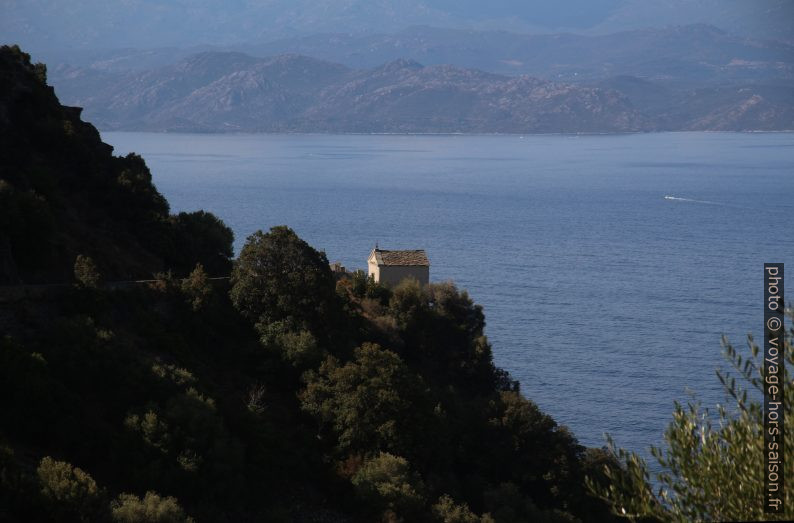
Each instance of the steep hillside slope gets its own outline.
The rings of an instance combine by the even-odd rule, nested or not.
[[[109,279],[149,278],[153,273],[170,269],[184,274],[200,261],[213,273],[229,272],[232,232],[212,215],[205,213],[169,215],[169,205],[152,184],[150,172],[141,158],[133,154],[114,158],[111,146],[102,142],[96,129],[81,120],[79,108],[62,106],[46,82],[46,68],[40,64],[32,65],[28,56],[17,48],[1,47],[0,52],[0,229],[0,283],[71,281],[73,265],[78,254],[90,255]],[[192,237],[196,231],[208,232],[206,243],[196,242]]]
[[[201,265],[184,279],[161,273],[152,281],[125,286],[105,285],[90,263],[79,264],[79,285],[42,286],[27,295],[0,285],[0,521],[17,522],[318,522],[351,523],[379,521],[506,523],[518,521],[615,521],[601,501],[587,493],[586,477],[606,487],[605,466],[617,467],[614,456],[599,449],[589,449],[519,392],[519,385],[494,364],[482,307],[450,282],[421,285],[413,279],[386,287],[358,272],[341,276],[332,273],[326,255],[310,246],[285,225],[250,234],[228,278],[213,282]],[[3,141],[0,220],[7,279],[57,277],[71,270],[73,253],[89,253],[108,277],[164,267],[229,263],[230,234],[216,218],[201,212],[169,217],[167,202],[155,191],[145,164],[139,157],[114,158],[91,126],[79,120],[78,110],[61,106],[44,81],[45,72],[17,48],[0,48],[0,137]],[[285,74],[282,80],[299,90],[305,76]],[[383,75],[399,74],[409,63]]]

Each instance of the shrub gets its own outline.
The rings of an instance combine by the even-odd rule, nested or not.
[[[410,522],[421,510],[424,504],[423,498],[421,493],[424,488],[420,477],[412,471],[407,460],[402,457],[383,452],[365,462],[352,478],[352,482],[358,494],[367,506],[382,512],[388,511],[400,517],[407,517]]]
[[[201,263],[198,263],[188,277],[182,281],[181,288],[193,310],[197,311],[203,308],[207,303],[212,294],[212,287],[209,281],[207,273]]]
[[[686,406],[676,403],[671,421],[665,433],[665,448],[652,447],[651,451],[662,471],[656,475],[658,487],[652,488],[647,463],[637,454],[620,449],[609,438],[609,448],[613,455],[623,465],[621,469],[605,468],[604,472],[610,481],[609,486],[600,486],[591,480],[588,485],[592,491],[610,503],[615,514],[634,520],[649,518],[677,521],[740,521],[763,520],[773,515],[764,513],[763,472],[764,445],[761,402],[764,365],[759,356],[759,348],[749,336],[750,358],[743,358],[727,340],[723,339],[724,355],[744,382],[754,389],[752,397],[729,373],[717,372],[720,380],[735,404],[730,409],[719,405],[715,415],[694,401]],[[784,384],[784,434],[794,433],[794,390],[788,370],[794,364],[793,329],[786,331],[783,353],[786,365]],[[791,458],[791,442],[784,441],[784,475],[794,478],[794,462]],[[783,520],[794,520],[794,507],[790,502],[785,504],[785,512],[777,516]],[[791,500],[794,492],[791,481],[786,481],[783,488],[785,499]],[[788,310],[787,315],[793,318],[792,311]]]
[[[95,263],[91,257],[83,255],[77,255],[74,266],[74,276],[77,281],[79,286],[86,288],[98,288],[102,282],[102,278]]]
[[[542,510],[537,507],[532,500],[522,494],[516,485],[509,483],[503,483],[498,487],[485,493],[485,502],[491,517],[498,523],[522,523],[530,521],[540,523],[573,523],[577,521],[571,514],[560,510]]]
[[[103,494],[91,476],[79,468],[74,467],[66,462],[57,461],[48,456],[42,459],[37,469],[37,473],[41,487],[41,493],[49,502],[55,515],[59,515],[64,519],[77,519],[81,521],[93,521],[97,519],[101,519],[104,514]]]
[[[192,518],[188,517],[175,498],[171,497],[162,497],[155,492],[148,491],[142,499],[132,494],[121,493],[112,503],[111,508],[113,520],[119,523],[184,523],[193,522]]]
[[[472,512],[465,503],[460,504],[456,504],[454,500],[450,496],[445,494],[439,498],[438,502],[432,507],[433,515],[440,521],[444,523],[485,523],[486,518],[482,519]]]

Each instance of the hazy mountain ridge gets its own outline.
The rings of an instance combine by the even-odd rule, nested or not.
[[[410,58],[429,65],[448,63],[503,74],[520,74],[573,81],[617,75],[631,75],[668,81],[688,83],[783,78],[794,79],[794,46],[777,41],[739,37],[705,24],[689,25],[619,32],[601,36],[586,36],[567,33],[557,34],[524,34],[501,31],[477,31],[421,27],[414,27],[392,34],[370,35],[329,34],[279,40],[265,44],[240,46],[241,50],[260,56],[294,52],[341,63],[356,68],[374,67],[382,63],[400,58]]]
[[[68,64],[105,71],[145,70],[175,63],[192,55],[208,51],[234,51],[256,56],[271,56],[283,54],[300,54],[343,64],[352,68],[372,68],[400,58],[412,59],[427,65],[452,64],[501,74],[516,75],[523,74],[557,80],[576,81],[620,75],[629,75],[680,83],[717,83],[729,81],[765,81],[771,79],[794,79],[794,46],[779,41],[735,36],[710,25],[695,24],[654,29],[627,31],[598,36],[585,36],[568,33],[546,34],[526,34],[501,31],[478,31],[416,26],[395,33],[364,35],[333,33],[275,40],[268,42],[179,48],[79,50],[56,56],[45,56],[49,65]]]
[[[615,132],[645,130],[650,125],[621,94],[595,87],[583,87],[525,77],[510,77],[447,65],[423,66],[414,61],[398,60],[371,70],[355,71],[339,65],[297,55],[287,55],[264,59],[253,59],[237,53],[204,53],[175,64],[149,71],[109,75],[91,89],[85,89],[85,77],[94,78],[92,70],[61,70],[53,77],[59,93],[69,103],[86,107],[86,115],[105,129],[171,131],[360,132]],[[79,91],[68,84],[80,85]]]
[[[787,81],[687,87],[622,75],[584,83],[556,82],[525,76],[505,76],[474,69],[443,65],[424,66],[413,60],[398,59],[372,69],[356,70],[342,65],[294,54],[259,59],[238,52],[209,52],[193,55],[175,64],[142,71],[109,72],[88,68],[59,67],[50,75],[59,94],[68,103],[84,107],[87,115],[105,130],[184,131],[189,132],[469,132],[521,133],[542,132],[622,132],[664,130],[784,130],[793,128],[794,97]]]

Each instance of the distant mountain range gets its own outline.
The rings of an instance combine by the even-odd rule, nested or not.
[[[98,60],[87,66],[61,66],[50,69],[50,79],[64,103],[85,107],[85,116],[104,130],[300,132],[409,132],[447,133],[620,132],[666,130],[788,130],[794,128],[793,49],[785,44],[735,38],[707,25],[597,37],[551,36],[535,37],[489,32],[471,34],[472,53],[466,58],[463,32],[419,29],[394,41],[380,36],[381,46],[367,46],[357,39],[334,41],[328,36],[275,44],[260,51],[292,49],[345,58],[357,68],[294,53],[261,59],[240,52],[214,51],[193,54],[167,66],[155,59],[149,67],[126,68],[123,61]],[[435,64],[425,66],[413,59],[391,58],[401,50],[408,56],[455,58],[465,63],[490,65],[490,69],[530,71],[534,76],[497,74],[477,68]],[[390,59],[384,65],[368,66],[373,59],[355,51],[370,49],[371,55]],[[182,53],[161,51],[160,59]],[[426,33],[428,39],[406,37]],[[134,60],[135,50],[125,60]]]
[[[279,40],[265,44],[236,46],[232,49],[260,56],[296,53],[341,63],[356,68],[374,67],[391,60],[409,58],[428,65],[447,64],[476,68],[496,73],[514,75],[523,74],[550,79],[579,82],[583,80],[621,75],[629,75],[655,80],[684,83],[724,83],[728,81],[760,81],[772,79],[794,80],[794,46],[775,41],[734,36],[712,25],[693,24],[663,28],[627,31],[598,36],[587,36],[571,34],[524,34],[501,31],[479,31],[417,27],[391,34],[357,36],[340,34],[320,35]]]
[[[546,81],[528,77],[511,77],[445,65],[425,66],[410,60],[395,60],[375,69],[359,70],[299,55],[288,55],[259,59],[239,53],[210,52],[194,55],[174,65],[149,70],[124,73],[62,68],[52,76],[59,96],[68,103],[85,107],[85,116],[103,129],[209,132],[237,131],[290,132],[491,132],[514,133],[545,132],[605,132],[638,131],[652,126],[627,99],[616,90]]]
[[[396,33],[359,36],[347,34],[325,34],[277,40],[267,43],[209,47],[69,51],[64,55],[43,57],[49,63],[62,63],[102,70],[146,69],[171,64],[198,52],[215,51],[235,51],[258,56],[272,56],[282,54],[300,54],[343,64],[352,68],[372,68],[396,59],[411,59],[427,65],[449,64],[501,74],[514,75],[524,74],[548,79],[577,82],[623,75],[683,84],[720,83],[743,81],[794,80],[794,46],[777,41],[737,37],[713,26],[701,24],[629,31],[599,36],[586,36],[570,34],[524,34],[501,31],[477,31],[423,27],[413,27]]]

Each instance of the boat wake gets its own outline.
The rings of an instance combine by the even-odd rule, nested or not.
[[[679,197],[669,195],[665,195],[664,198],[665,200],[674,201],[688,202],[693,203],[697,203],[715,205],[719,205],[719,203],[710,201],[701,200]]]

